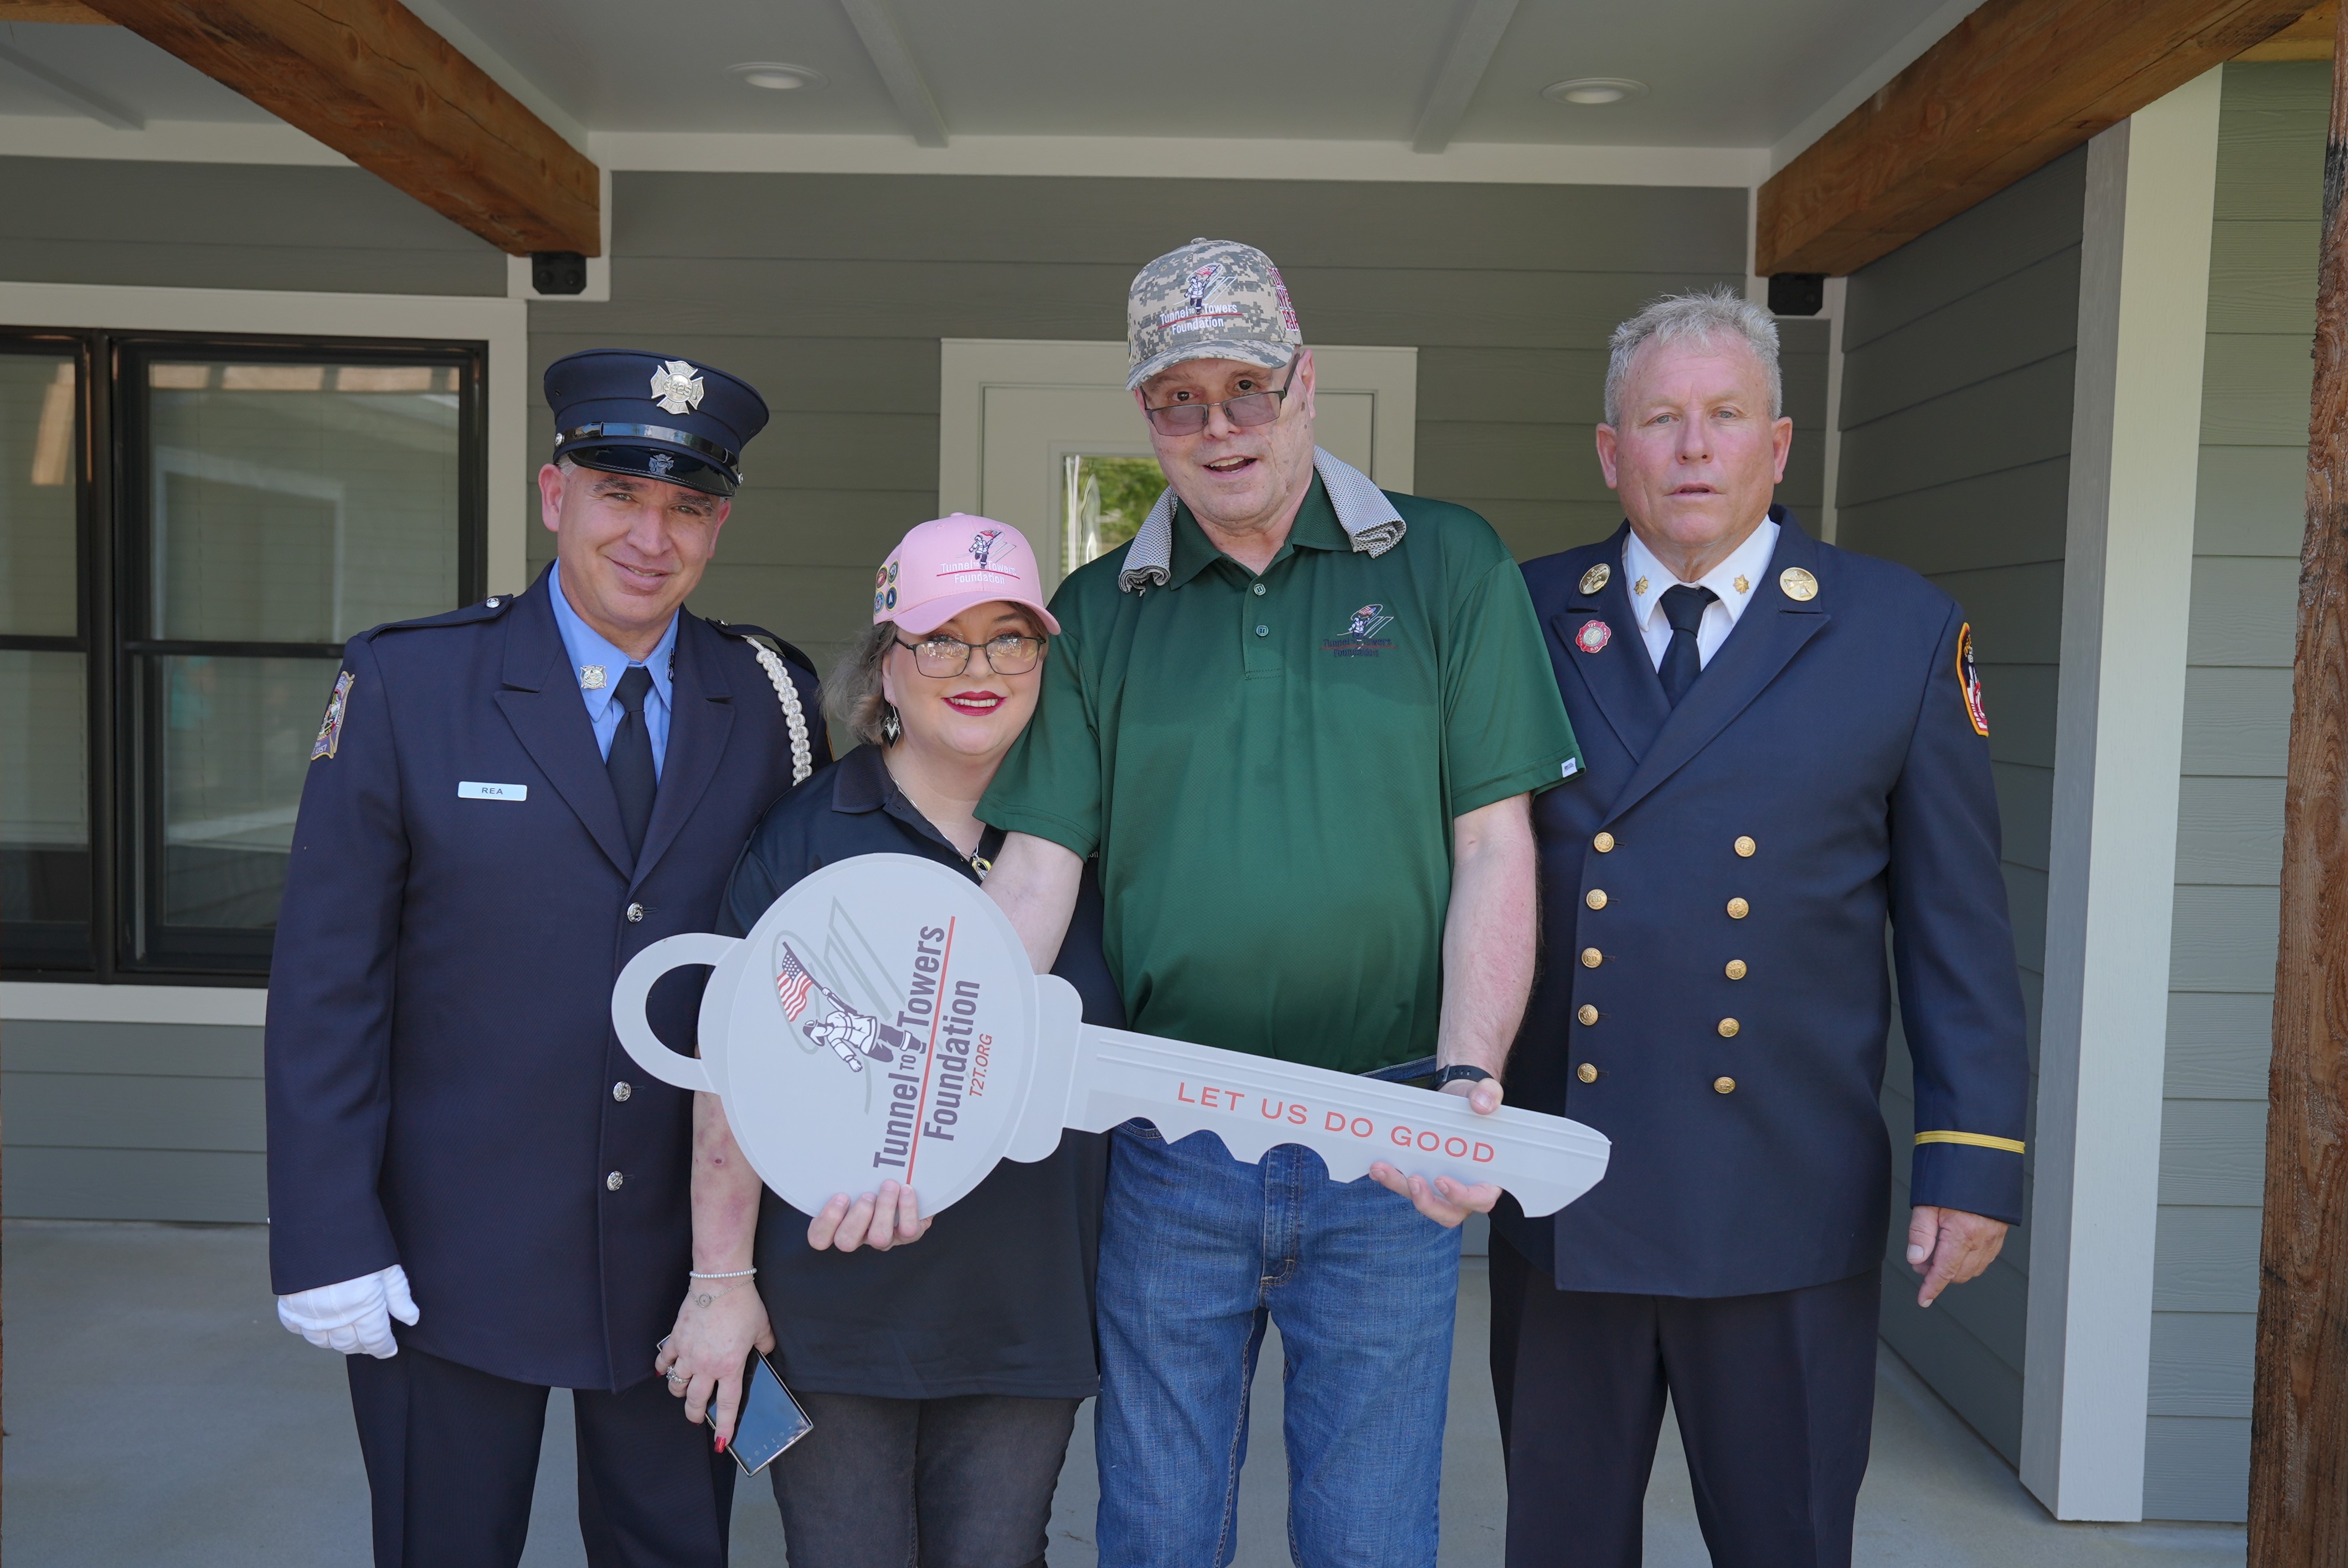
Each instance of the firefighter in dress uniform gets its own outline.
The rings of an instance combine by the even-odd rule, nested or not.
[[[728,873],[765,808],[829,758],[814,675],[802,653],[758,630],[700,619],[682,608],[712,556],[741,477],[740,451],[768,418],[757,392],[724,373],[662,354],[591,350],[555,362],[544,377],[558,438],[538,483],[557,559],[525,592],[352,639],[304,782],[273,961],[266,1034],[272,1270],[283,1322],[316,1344],[344,1352],[371,1491],[377,1564],[511,1565],[523,1550],[549,1389],[573,1389],[581,1528],[591,1564],[711,1568],[724,1563],[734,1464],[677,1415],[652,1366],[692,1270],[688,1201],[691,1095],[641,1076],[612,1032],[608,999],[621,967],[662,937],[712,928]],[[690,1043],[698,986],[675,982],[654,993],[653,1024],[671,1042]]]
[[[1660,300],[1615,333],[1599,456],[1629,520],[1606,541],[1529,563],[1524,570],[1587,768],[1583,784],[1537,797],[1544,961],[1507,1077],[1509,1102],[1574,1117],[1613,1140],[1606,1180],[1553,1217],[1530,1222],[1506,1199],[1494,1214],[1492,1368],[1509,1471],[1509,1563],[1637,1568],[1643,1501],[1667,1396],[1684,1440],[1702,1527],[1715,1565],[1846,1568],[1869,1445],[1893,1161],[1879,1101],[1892,991],[1885,960],[1887,919],[1914,1089],[1903,1248],[1925,1301],[1987,1267],[2021,1210],[2027,1061],[1983,709],[1964,616],[1949,596],[1905,569],[1814,541],[1772,497],[1793,434],[1779,414],[1776,325],[1759,307],[1725,294]]]

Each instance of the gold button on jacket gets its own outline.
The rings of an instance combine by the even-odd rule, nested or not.
[[[1749,912],[1750,906],[1745,898],[1740,897],[1730,899],[1726,906],[1726,911],[1730,917],[1737,919],[1745,918]]]
[[[1598,1020],[1600,1014],[1594,1005],[1585,1003],[1579,1009],[1577,1015],[1580,1022],[1586,1026],[1594,1025]]]
[[[1594,1082],[1600,1073],[1593,1064],[1584,1062],[1576,1069],[1576,1075],[1580,1081],[1585,1084]]]
[[[1717,1025],[1718,1033],[1724,1038],[1733,1038],[1738,1034],[1741,1027],[1737,1020],[1734,1018],[1724,1018]]]
[[[1600,966],[1602,961],[1602,956],[1600,950],[1594,948],[1589,948],[1582,950],[1580,959],[1584,967],[1594,968]]]
[[[1592,888],[1586,896],[1585,902],[1591,910],[1604,909],[1608,901],[1608,896],[1604,890]]]
[[[1714,1080],[1713,1087],[1717,1094],[1727,1095],[1735,1090],[1735,1081],[1732,1077],[1723,1076]]]
[[[1746,977],[1748,971],[1746,962],[1741,959],[1732,959],[1726,964],[1725,972],[1730,980],[1740,980]]]
[[[1741,835],[1735,841],[1734,847],[1735,854],[1741,857],[1751,857],[1756,853],[1757,847],[1756,840],[1748,835]]]
[[[1616,841],[1612,834],[1601,831],[1593,837],[1592,844],[1596,851],[1602,854],[1611,852],[1615,846]]]

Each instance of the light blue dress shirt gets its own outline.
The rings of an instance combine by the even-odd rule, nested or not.
[[[632,664],[645,667],[653,683],[643,706],[657,781],[663,767],[672,710],[672,667],[678,624],[675,616],[646,660],[633,661],[580,618],[568,603],[560,584],[559,565],[550,569],[551,602],[571,664],[571,674],[583,698],[600,753],[608,760],[611,743],[624,712],[615,699],[621,677]],[[591,687],[584,671],[600,667],[605,673],[601,688]]]

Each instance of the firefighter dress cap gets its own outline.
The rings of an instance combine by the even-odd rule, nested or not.
[[[1057,636],[1061,628],[1045,603],[1035,555],[1022,533],[1010,525],[979,516],[959,513],[915,526],[903,538],[877,574],[873,605],[873,624],[892,622],[910,636],[925,636],[973,606],[999,600],[1018,604],[1035,612],[1047,634]]]
[[[732,497],[742,482],[741,452],[770,417],[766,404],[751,386],[720,371],[668,354],[599,348],[571,354],[547,367],[543,385],[558,434],[552,457],[568,457],[582,467],[660,480],[721,497]]]
[[[1298,322],[1279,270],[1262,251],[1235,241],[1199,239],[1147,264],[1134,278],[1128,292],[1128,391],[1177,363],[1201,358],[1231,359],[1273,369],[1286,365],[1303,342]]]

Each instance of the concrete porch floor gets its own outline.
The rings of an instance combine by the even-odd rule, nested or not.
[[[0,1551],[12,1564],[358,1567],[367,1562],[366,1493],[338,1359],[283,1332],[267,1294],[263,1228],[19,1222],[5,1225],[5,1512]],[[1872,1465],[1860,1502],[1857,1558],[1859,1564],[2082,1568],[2127,1563],[2214,1568],[2244,1562],[2241,1529],[2203,1525],[2062,1525],[2050,1521],[2003,1462],[1888,1353],[1879,1374]],[[1443,1495],[1442,1568],[1496,1568],[1501,1559],[1503,1489],[1485,1361],[1485,1278],[1479,1259],[1463,1270]],[[1277,1352],[1268,1345],[1256,1388],[1253,1443],[1243,1479],[1240,1565],[1266,1568],[1286,1562]],[[526,1568],[569,1568],[582,1562],[574,1520],[567,1396],[557,1393],[551,1413]],[[1647,1501],[1647,1563],[1656,1568],[1701,1568],[1706,1562],[1671,1422]],[[1095,1485],[1088,1419],[1082,1418],[1056,1502],[1050,1556],[1056,1568],[1091,1568]],[[742,1564],[783,1564],[783,1542],[767,1489],[755,1482],[737,1491],[734,1560]]]

